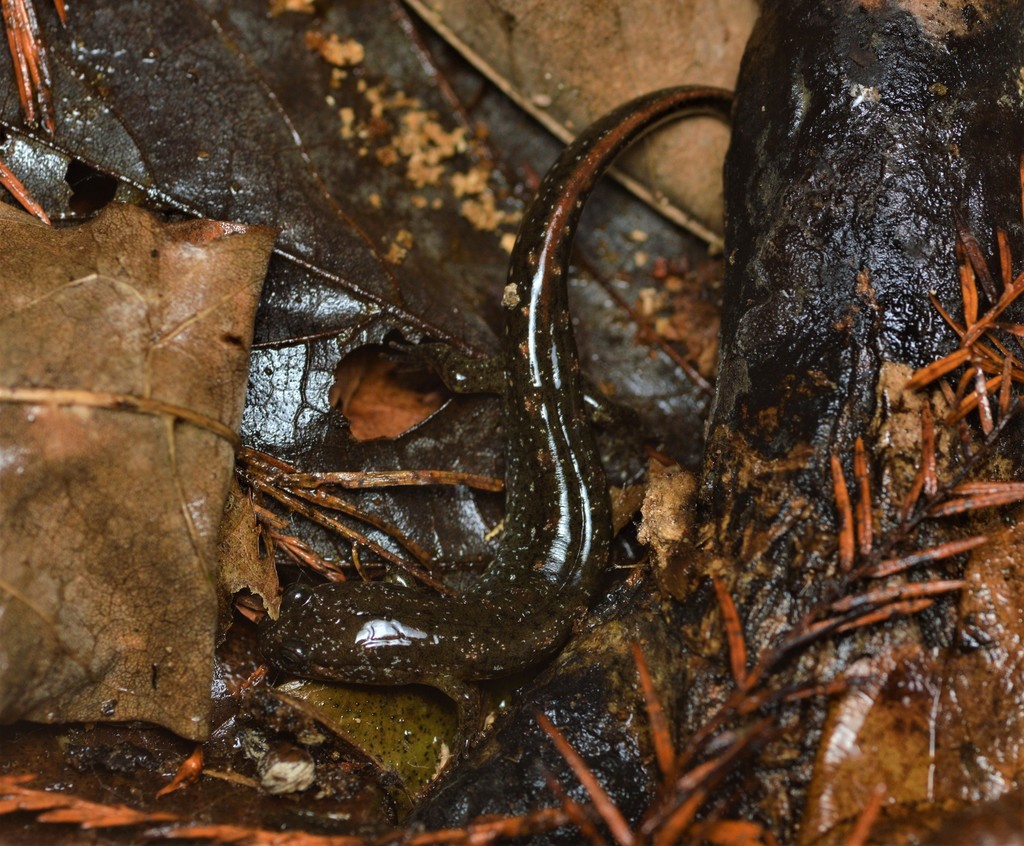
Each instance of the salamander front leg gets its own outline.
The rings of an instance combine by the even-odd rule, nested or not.
[[[459,736],[462,742],[460,752],[464,752],[480,734],[481,728],[482,695],[479,686],[453,678],[430,682],[441,690],[455,702],[457,708]]]
[[[450,391],[457,394],[504,393],[504,361],[502,356],[483,357],[470,355],[443,342],[425,341],[415,344],[402,343],[392,345],[396,350],[420,362],[440,379]]]

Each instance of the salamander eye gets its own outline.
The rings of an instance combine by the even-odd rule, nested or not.
[[[285,638],[276,648],[273,662],[286,671],[302,674],[307,668],[307,647],[304,642],[295,638]]]
[[[296,584],[287,590],[282,597],[282,605],[300,607],[306,604],[313,597],[313,590],[312,586],[304,584]]]

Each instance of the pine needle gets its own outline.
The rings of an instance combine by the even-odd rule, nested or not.
[[[861,812],[844,846],[864,846],[877,819],[888,791],[885,783],[879,783],[875,788],[868,802]]]
[[[954,211],[953,215],[959,241],[967,258],[970,263],[983,291],[991,303],[997,303],[999,296],[989,270],[977,241],[958,212]]]
[[[965,326],[968,330],[974,325],[978,316],[978,294],[975,277],[973,270],[963,253],[962,248],[958,242],[956,249],[961,287],[961,291],[964,307]]]
[[[161,812],[146,813],[122,804],[108,805],[84,800],[72,794],[34,789],[23,786],[37,777],[31,774],[0,775],[0,815],[18,811],[36,812],[40,822],[56,822],[76,825],[84,829],[104,828],[148,825],[181,821],[176,815]]]
[[[857,517],[857,533],[858,549],[863,558],[870,556],[873,546],[873,533],[870,482],[864,444],[861,437],[856,438],[854,452],[854,475],[858,488]]]
[[[673,779],[674,775],[675,752],[667,718],[659,696],[657,695],[648,665],[639,644],[634,642],[631,647],[645,703],[652,741],[659,770],[665,780]]]
[[[833,480],[833,488],[836,507],[839,514],[838,547],[839,568],[841,572],[849,572],[852,568],[854,560],[855,539],[853,517],[849,495],[840,461],[836,455],[832,455],[830,461]]]
[[[995,507],[1018,502],[1024,500],[1024,483],[994,483],[990,490],[976,490],[971,493],[961,495],[946,501],[937,503],[928,510],[929,517],[945,517],[976,510]]]
[[[747,663],[747,652],[745,639],[740,618],[728,589],[720,578],[713,576],[712,581],[723,619],[723,624],[727,639],[731,670],[736,687],[742,689],[748,686]]]
[[[990,434],[994,427],[987,386],[983,369],[976,361],[973,365],[974,377],[974,394],[983,432],[986,436]],[[993,390],[997,387],[993,384]]]
[[[21,205],[24,209],[35,216],[45,224],[51,225],[51,221],[42,206],[36,201],[18,178],[4,163],[0,160],[0,182]]]
[[[1004,289],[1010,287],[1012,278],[1011,261],[1011,253],[1006,232],[1000,228],[997,228],[996,233],[997,245],[1002,282]]]
[[[637,841],[627,821],[597,778],[564,736],[545,714],[538,712],[534,717],[542,729],[549,737],[586,790],[598,813],[619,846],[632,846]]]
[[[874,566],[867,569],[864,575],[870,578],[883,578],[904,572],[919,565],[931,563],[961,554],[979,547],[987,543],[989,539],[987,535],[977,535],[966,539],[948,542],[896,558],[885,559]]]
[[[202,774],[204,762],[203,748],[198,744],[193,752],[183,761],[173,779],[156,793],[156,797],[159,798],[177,790],[181,789],[197,782]]]
[[[916,371],[904,386],[906,390],[917,390],[948,374],[969,360],[971,354],[969,349],[960,348],[952,353]]]

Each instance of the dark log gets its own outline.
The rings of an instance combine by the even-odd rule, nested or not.
[[[749,649],[755,654],[771,646],[811,608],[837,590],[836,515],[830,460],[839,455],[852,488],[851,459],[856,438],[863,437],[874,460],[875,487],[894,464],[916,456],[898,456],[886,439],[887,428],[910,400],[899,392],[907,374],[955,349],[958,341],[929,300],[931,291],[954,316],[963,319],[956,255],[957,217],[978,239],[989,260],[995,254],[994,229],[1002,226],[1019,255],[1022,238],[1019,164],[1024,145],[1024,112],[1018,74],[1024,55],[1024,10],[1019,3],[866,2],[790,0],[768,3],[747,50],[737,90],[732,142],[726,165],[727,266],[720,366],[699,498],[705,566],[692,579],[714,572],[727,582],[744,620]],[[824,712],[820,702],[805,709],[757,780],[763,798],[759,813],[780,838],[796,836]],[[946,648],[953,637],[955,607],[950,601],[919,621],[904,621],[890,629],[840,640],[836,652],[806,659],[793,678],[835,678],[860,656],[901,651],[913,644]],[[717,707],[724,673],[714,666],[694,663],[688,727],[695,731]],[[882,529],[894,521],[892,504],[880,503]],[[1005,447],[1002,452],[1019,468],[1019,449]]]
[[[905,3],[935,9],[932,22],[894,3],[797,0],[769,3],[748,47],[738,87],[732,142],[726,166],[728,260],[719,375],[706,452],[700,508],[731,560],[744,562],[747,581],[758,575],[761,560],[772,579],[780,554],[805,561],[803,533],[789,531],[754,562],[739,542],[750,526],[766,534],[800,502],[832,503],[829,456],[848,453],[875,413],[880,374],[886,361],[921,367],[954,348],[956,340],[928,299],[931,290],[957,315],[960,298],[955,252],[955,215],[987,241],[996,224],[1008,230],[1012,244],[1022,242],[1018,167],[1024,136],[1017,72],[1024,49],[1019,3],[988,3],[982,18],[973,4]],[[744,606],[757,618],[782,599],[754,588]],[[805,564],[774,589],[797,594],[804,585]],[[774,466],[781,484],[765,487],[766,470]]]

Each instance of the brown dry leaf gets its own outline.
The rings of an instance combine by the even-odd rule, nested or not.
[[[888,786],[890,816],[910,812],[925,805],[995,797],[1024,774],[1024,707],[1024,668],[1018,658],[1024,597],[1021,575],[1021,550],[1024,545],[1024,525],[1019,508],[1007,529],[999,532],[1000,519],[991,518],[992,541],[972,551],[964,575],[969,587],[960,593],[955,649],[927,651],[912,642],[883,654],[863,658],[847,672],[864,680],[835,702],[824,732],[809,804],[807,831],[830,832],[837,824],[854,819],[880,782]],[[821,842],[844,842],[838,835]]]
[[[666,468],[652,460],[648,467],[648,485],[642,507],[642,521],[637,538],[650,548],[656,567],[659,583],[666,592],[677,597],[688,597],[693,588],[692,579],[695,572],[694,558],[696,554],[693,544],[697,490],[697,480],[693,473],[679,467]]]
[[[222,620],[229,620],[229,599],[245,589],[260,598],[265,609],[276,619],[280,604],[280,586],[274,557],[261,542],[261,529],[258,523],[251,498],[244,493],[237,481],[233,479],[227,499],[219,534],[218,551],[219,564],[218,571],[219,585],[218,594],[222,601]]]
[[[217,533],[232,472],[233,442],[245,394],[253,318],[274,236],[272,229],[202,221],[167,224],[132,206],[111,206],[84,226],[54,230],[7,206],[0,206],[0,449],[0,523],[4,528],[0,559],[0,723],[24,718],[43,722],[144,719],[196,740],[206,736],[216,614],[214,575]]]
[[[524,4],[506,0],[482,4],[468,0],[410,0],[409,5],[487,76],[565,142],[602,113],[639,94],[672,85],[693,84],[733,88],[742,53],[760,6],[753,0],[710,0],[698,3],[681,3],[670,0],[644,4],[587,0],[542,4]],[[638,193],[662,211],[703,238],[720,245],[722,226],[721,166],[729,138],[727,127],[710,118],[685,122],[658,132],[622,159],[622,170],[628,175]],[[673,207],[666,210],[662,197]]]
[[[398,363],[381,354],[378,347],[367,347],[356,351],[343,359],[336,368],[331,400],[342,412],[349,422],[351,435],[358,440],[397,437],[423,421],[440,408],[446,397],[443,387],[434,376],[419,374],[419,381],[402,372]]]

